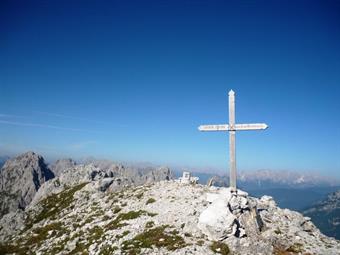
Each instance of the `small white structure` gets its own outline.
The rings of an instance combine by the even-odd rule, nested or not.
[[[197,177],[191,176],[191,173],[186,171],[184,171],[182,177],[179,178],[180,183],[189,184],[197,184],[199,179],[199,177]]]

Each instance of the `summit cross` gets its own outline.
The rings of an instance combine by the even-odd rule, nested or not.
[[[229,131],[229,157],[230,179],[230,187],[232,191],[237,191],[236,184],[236,162],[235,139],[235,135],[236,131],[257,130],[263,130],[269,127],[264,123],[240,124],[235,124],[235,94],[233,90],[230,90],[228,94],[229,98],[229,124],[209,125],[202,125],[197,128],[201,131]]]

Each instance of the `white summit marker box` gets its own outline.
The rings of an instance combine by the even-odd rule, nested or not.
[[[233,90],[230,90],[228,94],[229,96],[229,124],[209,125],[202,125],[198,127],[199,130],[204,132],[215,131],[229,131],[229,147],[230,181],[230,187],[233,191],[237,191],[236,186],[236,162],[235,139],[235,131],[259,130],[263,130],[269,127],[264,123],[240,124],[235,124],[235,94]]]

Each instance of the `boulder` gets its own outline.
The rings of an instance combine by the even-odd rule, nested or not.
[[[214,200],[210,206],[202,212],[199,218],[198,226],[202,231],[203,233],[207,235],[210,240],[220,240],[234,234],[237,230],[232,227],[235,223],[236,217],[230,212],[227,201],[223,198],[219,198]]]
[[[100,191],[105,192],[110,186],[114,181],[116,179],[109,177],[108,178],[104,178],[97,182],[97,189]]]

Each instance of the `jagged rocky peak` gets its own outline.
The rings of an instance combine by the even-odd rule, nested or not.
[[[33,152],[27,152],[9,160],[7,160],[0,173],[0,194],[1,198],[0,203],[0,216],[19,208],[24,209],[32,200],[37,191],[44,182],[54,177],[53,172],[49,170],[42,156],[39,155]]]
[[[55,162],[49,166],[51,170],[54,174],[56,176],[60,176],[62,172],[66,170],[66,169],[73,168],[76,164],[76,163],[73,159],[69,158],[65,158],[67,159],[60,159]]]

